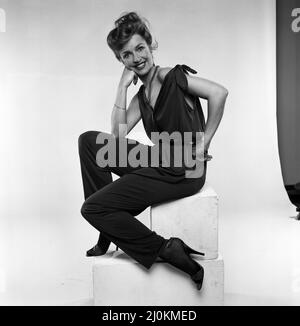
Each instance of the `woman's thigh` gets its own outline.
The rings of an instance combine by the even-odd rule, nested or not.
[[[112,134],[100,131],[87,131],[79,136],[79,150],[81,158],[87,157],[93,160],[96,165],[103,171],[112,172],[120,176],[122,176],[126,174],[139,169],[142,167],[148,166],[151,152],[151,147],[143,144],[135,140],[123,137],[119,138],[115,138]],[[144,166],[135,166],[132,161],[131,157],[128,155],[132,150],[138,148],[140,152],[146,153],[147,161]]]
[[[197,181],[188,183],[168,183],[160,180],[154,179],[139,175],[129,173],[123,176],[96,192],[87,199],[84,204],[89,206],[101,213],[107,213],[115,211],[126,211],[135,216],[139,214],[144,210],[151,205],[163,202],[169,200],[183,198],[194,194],[199,188]]]

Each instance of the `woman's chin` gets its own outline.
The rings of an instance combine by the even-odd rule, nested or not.
[[[135,70],[135,73],[140,77],[146,75],[148,72],[148,70],[144,69],[140,70]]]

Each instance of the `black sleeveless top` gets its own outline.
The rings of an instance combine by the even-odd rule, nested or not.
[[[145,88],[142,84],[138,92],[139,106],[144,127],[147,135],[155,145],[153,137],[151,139],[151,132],[155,132],[160,133],[164,131],[171,135],[174,132],[179,132],[184,139],[183,132],[191,132],[193,143],[195,145],[196,136],[196,132],[205,131],[205,120],[199,98],[188,93],[188,84],[186,76],[188,71],[194,74],[198,73],[186,65],[182,65],[176,64],[166,75],[160,89],[154,109],[148,102],[145,93]],[[182,167],[164,167],[160,166],[156,167],[145,167],[132,172],[132,173],[163,180],[167,182],[175,183],[183,181],[187,169],[183,163]],[[188,96],[193,101],[193,110],[186,101],[184,95]]]

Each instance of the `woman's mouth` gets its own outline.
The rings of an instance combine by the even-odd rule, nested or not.
[[[145,61],[135,66],[136,69],[140,70],[144,68],[146,63]]]

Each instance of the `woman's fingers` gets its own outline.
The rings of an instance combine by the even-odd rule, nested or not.
[[[135,76],[136,76],[135,72],[130,69],[126,67],[124,67],[123,73],[121,79],[121,84],[126,87],[129,87],[133,80],[134,82],[135,80]],[[136,80],[135,85],[137,81],[138,80]]]
[[[206,161],[210,161],[213,157],[211,155],[207,155],[202,158],[196,158],[196,161],[202,162]]]

